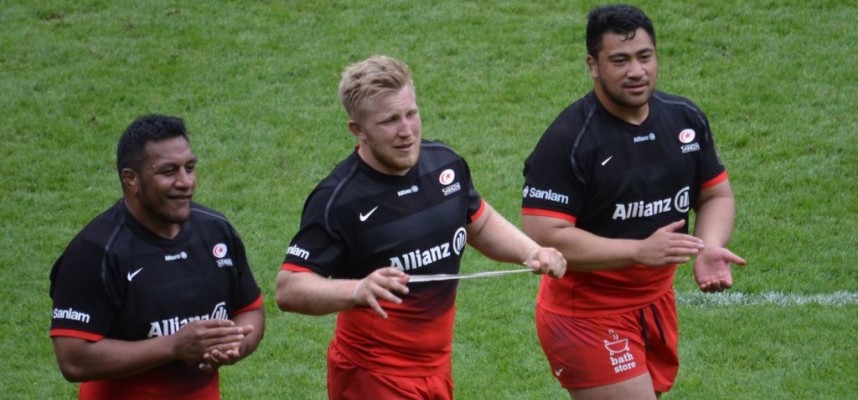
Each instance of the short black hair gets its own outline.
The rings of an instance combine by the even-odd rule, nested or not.
[[[654,47],[656,43],[656,37],[654,28],[652,22],[641,9],[629,5],[607,5],[597,7],[589,12],[586,34],[587,53],[594,58],[598,58],[598,54],[602,49],[604,33],[609,32],[626,36],[626,39],[634,38],[637,29],[642,28],[650,35]]]
[[[138,172],[144,156],[146,144],[151,141],[159,141],[180,136],[189,141],[186,128],[182,118],[155,114],[139,117],[128,126],[120,138],[117,147],[117,172],[121,175],[123,169],[129,168]]]

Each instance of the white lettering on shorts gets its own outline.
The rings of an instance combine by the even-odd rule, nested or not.
[[[607,351],[610,362],[614,372],[618,374],[627,371],[635,369],[637,365],[633,354],[630,352],[628,344],[628,338],[620,339],[614,330],[608,330],[611,336],[611,340],[603,340],[604,346]]]

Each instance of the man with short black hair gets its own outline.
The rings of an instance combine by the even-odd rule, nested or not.
[[[219,213],[192,202],[196,181],[196,158],[192,152],[184,123],[180,118],[150,114],[135,120],[122,135],[117,148],[117,169],[123,189],[123,198],[88,224],[72,241],[54,265],[50,275],[53,310],[50,333],[61,372],[68,381],[80,382],[79,399],[86,400],[195,399],[220,400],[218,367],[235,363],[253,353],[264,335],[264,315],[262,295],[249,267],[242,241],[230,223]]]
[[[746,261],[726,249],[734,223],[734,199],[725,169],[717,155],[709,124],[703,112],[690,100],[655,90],[657,74],[656,37],[651,20],[640,10],[627,4],[596,7],[589,15],[587,27],[587,63],[594,90],[565,109],[548,128],[524,164],[525,187],[522,205],[523,230],[541,244],[558,248],[568,260],[569,272],[560,280],[543,279],[537,299],[536,324],[541,343],[554,375],[576,400],[600,399],[649,400],[672,388],[678,369],[678,331],[673,281],[676,266],[695,257],[694,272],[699,288],[706,292],[719,292],[732,286],[731,263],[743,265]],[[696,220],[693,235],[688,234],[689,212],[695,210]]]

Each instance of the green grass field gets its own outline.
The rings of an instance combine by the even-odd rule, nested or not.
[[[2,399],[75,399],[76,386],[63,380],[57,368],[48,334],[51,303],[47,293],[49,268],[74,234],[121,195],[114,164],[116,140],[136,116],[153,112],[180,115],[187,121],[199,162],[197,201],[225,212],[245,239],[253,269],[266,296],[267,333],[258,351],[240,365],[222,370],[224,399],[325,399],[325,354],[334,318],[279,313],[273,300],[274,279],[288,242],[296,230],[305,196],[353,146],[335,90],[343,67],[375,53],[404,59],[415,73],[425,137],[445,141],[469,159],[479,191],[502,213],[518,225],[523,162],[548,122],[591,87],[584,63],[584,17],[596,2],[444,1],[44,1],[0,0],[0,205],[0,342]],[[654,21],[658,35],[661,89],[690,97],[708,113],[738,200],[737,226],[731,248],[748,260],[748,267],[736,271],[732,295],[698,296],[688,265],[680,269],[676,281],[680,304],[682,366],[676,387],[663,399],[846,399],[858,394],[858,361],[854,339],[858,326],[858,272],[854,260],[858,246],[858,119],[855,114],[858,85],[855,78],[858,8],[854,2],[787,0],[663,1],[638,2]],[[536,340],[532,312],[538,279],[524,275],[461,282],[453,362],[457,399],[547,399],[568,397],[553,379]],[[469,251],[462,269],[469,272],[506,268]]]

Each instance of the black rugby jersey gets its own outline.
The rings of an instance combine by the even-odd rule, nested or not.
[[[247,262],[243,243],[231,225],[219,213],[193,203],[190,217],[176,238],[169,241],[152,233],[134,220],[121,200],[97,217],[76,236],[52,268],[50,293],[53,301],[52,335],[70,336],[93,340],[105,337],[126,340],[139,340],[172,334],[189,321],[213,318],[227,319],[238,311],[258,303],[261,294]]]
[[[563,111],[547,130],[526,162],[524,168],[525,184],[522,209],[553,211],[573,218],[577,227],[604,237],[641,239],[647,237],[657,229],[679,219],[687,219],[689,210],[696,204],[702,185],[724,173],[724,168],[717,156],[708,122],[702,111],[687,99],[657,91],[651,96],[649,117],[638,127],[611,115],[598,101],[593,91]]]
[[[466,226],[480,215],[483,203],[472,183],[469,167],[463,159],[442,143],[423,140],[418,163],[404,176],[383,175],[365,163],[355,151],[335,168],[314,190],[305,203],[300,230],[291,241],[282,268],[294,271],[310,271],[325,277],[359,279],[382,267],[393,266],[411,275],[446,273],[459,273],[460,261],[467,242]],[[340,350],[354,358],[364,359],[363,367],[379,369],[405,367],[413,371],[415,367],[435,368],[449,356],[457,281],[444,281],[409,285],[410,293],[402,296],[404,302],[399,305],[381,301],[390,318],[382,320],[369,308],[359,307],[340,312],[336,335]]]
[[[525,163],[522,214],[559,218],[573,223],[581,229],[606,238],[644,239],[663,226],[681,219],[686,221],[683,231],[688,232],[689,211],[695,207],[701,190],[726,180],[726,172],[717,155],[707,119],[701,110],[687,99],[655,91],[649,102],[649,117],[639,126],[630,124],[610,114],[591,92],[565,109],[548,128]],[[542,307],[556,313],[578,317],[606,315],[638,308],[671,291],[675,266],[652,268],[635,264],[621,269],[587,272],[569,271],[562,279],[552,280],[543,278],[537,300]]]
[[[262,296],[247,262],[243,243],[233,228],[221,214],[194,203],[191,207],[191,216],[175,239],[168,240],[151,233],[134,219],[121,200],[94,219],[75,237],[52,268],[50,293],[53,300],[53,309],[50,333],[52,337],[63,336],[95,341],[105,338],[133,341],[174,334],[188,322],[205,319],[229,319],[235,315],[262,307]],[[218,372],[213,374],[200,371],[195,364],[175,361],[127,378],[82,382],[80,388],[80,399],[117,399],[172,398],[216,399],[220,397]]]

